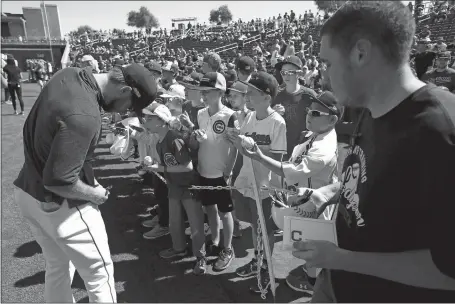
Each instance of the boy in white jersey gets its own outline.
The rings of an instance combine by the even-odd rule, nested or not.
[[[244,122],[246,117],[252,110],[248,109],[246,105],[246,95],[248,88],[246,84],[240,81],[236,81],[229,86],[226,93],[228,101],[235,112],[237,117],[240,128]],[[237,155],[231,177],[230,183],[234,184],[237,177],[243,164],[243,159],[242,155]],[[242,232],[240,222],[237,217],[236,218],[235,209],[233,212],[234,226],[233,238],[242,237]],[[235,201],[233,197],[233,202],[235,207]]]
[[[222,74],[215,72],[208,72],[201,80],[199,88],[202,94],[202,98],[207,107],[203,109],[199,110],[197,118],[199,129],[194,131],[195,136],[199,138],[198,161],[198,170],[200,177],[200,186],[227,186],[227,181],[231,175],[235,159],[236,151],[230,144],[225,135],[228,128],[238,128],[238,123],[236,117],[235,112],[222,104],[222,99],[226,90],[226,81]],[[205,190],[199,192],[202,205],[205,206],[208,219],[212,234],[212,247],[218,247],[220,240],[220,225],[218,212],[223,223],[223,235],[224,247],[219,253],[218,258],[213,267],[217,271],[226,269],[230,264],[234,257],[234,252],[232,248],[233,224],[232,212],[234,207],[231,199],[230,192],[226,190],[221,191]]]
[[[273,76],[264,72],[259,72],[248,82],[247,101],[247,106],[256,110],[247,116],[241,129],[240,134],[253,138],[256,143],[261,149],[265,153],[280,162],[284,154],[286,154],[287,145],[286,140],[286,126],[283,117],[271,108],[271,102],[276,96],[278,89],[278,82]],[[242,277],[254,276],[258,270],[258,263],[256,257],[263,248],[257,248],[257,232],[258,211],[256,205],[255,196],[252,189],[253,185],[253,165],[257,185],[259,188],[270,185],[271,177],[271,170],[256,162],[251,163],[249,159],[244,157],[243,165],[235,182],[235,187],[243,189],[233,191],[233,197],[235,197],[237,212],[237,216],[242,220],[251,223],[253,243],[255,250],[255,257],[247,264],[237,269],[236,274]],[[275,239],[274,234],[276,227],[271,216],[271,206],[272,202],[267,191],[260,191],[260,197],[262,204],[271,251],[273,252],[274,243]],[[266,286],[269,280],[267,266],[264,259],[263,267],[261,269],[262,286]],[[237,135],[233,134],[228,136],[230,140],[239,151],[242,151],[241,140]],[[256,284],[250,289],[255,292],[260,292]]]

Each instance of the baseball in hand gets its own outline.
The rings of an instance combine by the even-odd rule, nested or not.
[[[151,157],[150,156],[146,156],[144,159],[144,164],[147,166],[149,166],[153,164],[153,161]]]
[[[105,142],[108,144],[113,144],[113,143],[115,139],[115,135],[112,133],[110,133],[106,135]]]
[[[239,138],[241,138],[241,143],[242,147],[248,150],[252,151],[255,145],[255,142],[253,138],[242,135],[239,135]]]

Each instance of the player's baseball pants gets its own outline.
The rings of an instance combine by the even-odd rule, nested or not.
[[[22,214],[30,226],[36,240],[42,249],[46,264],[45,283],[45,302],[52,303],[74,302],[71,287],[72,280],[76,269],[84,281],[89,297],[89,302],[116,302],[116,296],[113,265],[110,253],[104,222],[97,206],[90,203],[85,204],[69,209],[66,199],[60,209],[52,212],[44,212],[41,208],[41,203],[17,187],[15,193],[15,199],[21,210]]]

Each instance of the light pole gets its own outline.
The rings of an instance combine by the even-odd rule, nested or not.
[[[47,32],[47,36],[49,44],[50,51],[51,57],[52,65],[55,66],[54,58],[52,49],[52,45],[50,33],[48,18],[46,9],[44,1],[42,1],[42,9],[43,21],[45,21],[45,24]]]

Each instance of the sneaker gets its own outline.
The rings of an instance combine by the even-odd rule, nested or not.
[[[271,285],[268,285],[270,281],[270,278],[269,273],[267,268],[261,267],[260,276],[261,274],[260,282],[261,280],[261,286],[264,290],[266,287],[268,291],[269,289],[270,291]],[[255,280],[255,284],[250,287],[250,291],[254,293],[260,294],[261,292],[260,288],[259,288],[257,280]]]
[[[163,227],[158,224],[150,231],[143,234],[143,237],[146,239],[152,240],[169,234],[170,232],[168,227]]]
[[[234,225],[233,236],[235,238],[240,238],[242,236],[242,232],[241,228],[240,221],[234,221]]]
[[[154,216],[151,220],[147,220],[143,222],[142,221],[142,226],[148,228],[153,228],[157,225],[158,225],[159,220],[159,216],[158,215]]]
[[[5,104],[10,105],[12,105],[12,101],[9,101],[9,100],[5,102]]]
[[[169,259],[177,257],[183,257],[187,255],[187,250],[185,249],[182,251],[176,251],[172,248],[170,248],[160,252],[159,255],[160,257],[165,259]]]
[[[204,223],[204,232],[205,236],[210,235],[211,235],[211,231],[210,227],[208,223]],[[185,234],[191,238],[192,237],[191,228],[192,227],[187,227],[185,230]]]
[[[236,257],[232,248],[223,248],[225,249],[221,250],[219,256],[214,265],[213,268],[216,271],[221,271],[227,268],[233,260]]]
[[[283,230],[279,229],[278,229],[274,231],[274,234],[277,235],[283,235]]]
[[[18,115],[18,113],[15,109],[14,114],[14,115]]]
[[[25,114],[23,110],[22,112],[21,110],[20,115],[24,116]]]
[[[199,275],[205,274],[207,269],[207,261],[206,257],[198,257],[195,265],[193,271],[194,274]]]
[[[286,282],[289,287],[294,290],[297,291],[306,293],[310,295],[313,295],[313,291],[314,283],[315,279],[311,279],[306,272],[302,267],[298,267],[290,272],[288,276],[286,278]]]
[[[214,242],[210,240],[206,245],[206,251],[208,256],[216,256],[218,257],[221,251],[221,250],[219,246],[220,245],[216,245],[212,243]]]
[[[235,270],[236,274],[240,277],[250,277],[256,275],[257,273],[258,266],[257,261],[254,257],[250,262],[245,265],[240,267]]]

